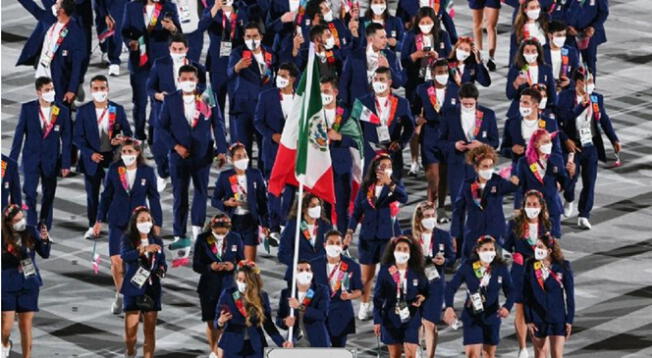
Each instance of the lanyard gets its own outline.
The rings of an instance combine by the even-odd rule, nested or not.
[[[229,24],[230,26],[229,31],[229,35],[232,41],[234,37],[236,30],[237,14],[233,11],[232,11],[229,17]],[[223,31],[226,31],[226,19],[227,17],[225,12],[223,12],[222,21],[222,25]]]
[[[46,119],[40,106],[39,107],[39,116],[41,121],[43,125],[44,130],[45,129],[47,128],[49,124],[48,125],[48,120]],[[52,107],[50,107],[50,117],[52,113]]]

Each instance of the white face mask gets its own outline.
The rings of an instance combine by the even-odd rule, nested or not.
[[[539,148],[542,153],[547,155],[551,154],[552,148],[552,143],[548,143],[540,146]]]
[[[50,90],[50,91],[41,93],[41,97],[44,101],[49,102],[54,102],[55,98],[55,92],[54,90]]]
[[[491,179],[491,178],[493,174],[493,168],[491,169],[487,169],[479,170],[478,173],[479,176],[484,179],[487,180]]]
[[[523,56],[526,62],[531,64],[536,62],[538,58],[538,54],[523,54]]]
[[[122,154],[121,157],[122,160],[126,166],[130,166],[131,165],[136,161],[137,157],[136,155],[130,155]]]
[[[192,94],[188,94],[190,95],[183,95],[182,98],[184,103],[186,104],[190,104],[194,102],[195,98],[196,97]]]
[[[595,85],[593,84],[588,84],[586,90],[588,94],[592,94],[595,88]]]
[[[153,224],[151,221],[147,221],[145,222],[139,222],[136,224],[138,232],[142,234],[149,234],[152,228]]]
[[[286,87],[289,83],[289,79],[279,76],[277,76],[276,79],[276,84],[277,88],[282,89]]]
[[[12,225],[12,229],[17,232],[22,232],[26,230],[26,220],[24,217]]]
[[[384,4],[373,4],[370,6],[372,11],[375,15],[381,15],[385,12],[386,8],[386,5]]]
[[[170,55],[173,61],[173,62],[177,63],[183,61],[187,54],[186,52],[182,53],[176,53],[170,52]]]
[[[463,116],[474,115],[476,110],[475,106],[469,107],[462,105],[461,108],[461,113]]]
[[[537,217],[540,214],[541,208],[525,208],[525,211],[526,215],[529,219],[533,219]]]
[[[397,264],[404,264],[408,262],[410,257],[410,253],[406,252],[394,251],[394,257]]]
[[[385,168],[385,173],[388,177],[392,178],[391,177],[393,173],[393,170],[390,168],[386,169]]]
[[[566,40],[566,36],[561,36],[557,37],[553,37],[552,42],[553,42],[555,46],[560,47],[560,48],[564,46]]]
[[[237,288],[240,293],[244,294],[247,287],[247,286],[246,282],[236,281]]]
[[[324,21],[329,22],[333,21],[333,13],[332,11],[328,11],[328,12],[323,14]]]
[[[542,97],[542,98],[538,106],[539,109],[545,109],[547,104],[547,97]]]
[[[249,162],[249,158],[242,158],[244,159],[240,159],[233,162],[234,167],[240,170],[246,170],[248,167]]]
[[[56,18],[58,15],[58,8],[56,4],[53,4],[51,8],[52,13]]]
[[[456,48],[456,57],[458,61],[463,62],[470,56],[470,52],[463,50],[458,48],[457,50]]]
[[[103,102],[107,100],[108,96],[108,92],[106,91],[98,91],[96,92],[92,92],[92,96],[95,102]]]
[[[214,232],[212,232],[212,234],[216,240],[220,241],[224,239],[227,236],[223,234],[218,234]]]
[[[334,258],[339,257],[342,251],[342,247],[337,245],[326,245],[325,248],[326,254],[330,257]]]
[[[327,50],[331,50],[335,45],[335,38],[332,36],[328,38],[324,44],[324,48]]]
[[[380,94],[386,91],[388,87],[387,85],[388,84],[384,82],[374,81],[372,84],[373,89],[376,94]]]
[[[248,49],[252,51],[256,50],[260,45],[261,40],[257,40],[251,39],[253,40],[246,40],[245,43]]]
[[[179,83],[179,85],[181,90],[186,93],[190,92],[194,92],[196,88],[196,82],[192,81],[183,81]]]
[[[326,94],[322,93],[321,95],[322,103],[324,106],[328,105],[334,101],[335,96],[334,96],[330,94]]]
[[[312,282],[313,274],[312,272],[307,272],[303,271],[296,274],[296,278],[298,283],[302,285],[307,285],[311,283]]]
[[[422,226],[427,230],[432,230],[435,228],[436,222],[437,219],[433,217],[429,217],[427,218],[423,218],[421,222]]]
[[[233,4],[233,0],[225,0],[224,2],[224,6],[232,6]]]
[[[519,109],[519,111],[522,117],[527,117],[532,113],[532,109],[530,107],[520,106]]]
[[[531,20],[537,20],[539,17],[541,10],[542,9],[538,9],[534,10],[530,10],[526,11],[526,13],[527,17]]]
[[[419,25],[419,28],[423,34],[429,34],[431,31],[434,25],[435,24],[429,24],[425,25]]]
[[[545,259],[548,255],[547,249],[535,248],[534,253],[535,259],[537,260],[541,260]]]
[[[443,85],[446,85],[448,81],[449,77],[449,74],[446,74],[442,75],[437,75],[436,74],[435,79],[439,84]]]
[[[309,217],[316,219],[320,218],[321,214],[321,206],[317,206],[309,208],[308,208],[307,212]]]
[[[491,263],[494,259],[496,255],[496,252],[494,251],[483,251],[478,253],[480,260],[484,263]]]

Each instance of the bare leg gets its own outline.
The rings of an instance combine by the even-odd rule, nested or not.
[[[535,355],[535,358],[547,358],[548,354],[547,355],[548,350],[546,346],[547,346],[547,339],[545,338],[540,338],[533,336],[531,336],[533,343]]]
[[[115,287],[117,292],[119,292],[122,286],[124,278],[123,262],[120,255],[114,255],[110,257],[111,261],[111,271]]]
[[[415,164],[418,160],[419,156],[419,137],[415,135],[416,136],[413,136],[409,143],[410,150],[411,156],[411,162]]]
[[[564,349],[564,345],[566,340],[564,336],[550,336],[549,339],[549,344],[552,358],[563,358]]]
[[[495,355],[497,346],[493,345],[483,345],[482,349],[483,351],[483,358],[495,358]]]
[[[244,245],[244,253],[245,259],[250,261],[255,262],[256,258],[257,248],[257,246]]]
[[[405,353],[405,357],[408,358],[416,358],[416,354],[418,346],[417,344],[411,343],[404,343],[403,345],[403,349]]]
[[[391,345],[387,345],[387,346],[389,353],[389,357],[392,358],[401,358],[402,348],[403,347],[399,344],[395,344]]]
[[[497,24],[499,16],[499,9],[485,7],[484,12],[484,16],[486,19],[486,26],[489,46],[489,55],[492,59],[495,53],[497,41]]]
[[[523,304],[519,303],[515,303],[515,318],[514,323],[517,337],[518,341],[519,349],[527,349],[527,326],[524,317]]]
[[[472,345],[468,345],[464,346],[467,358],[480,358],[481,356],[482,348],[482,344],[470,344]]]
[[[154,356],[156,339],[155,334],[157,315],[156,311],[152,312],[148,312],[144,313],[144,343],[143,348],[144,354],[144,358],[153,358]]]
[[[434,203],[437,202],[439,195],[439,190],[440,178],[439,174],[440,172],[439,163],[433,163],[427,165],[426,170],[426,177],[428,184],[428,200]]]
[[[220,334],[220,330],[216,329],[213,325],[213,322],[209,321],[208,323],[207,321],[206,333],[209,345],[211,352],[215,353],[216,355],[218,352],[218,348],[217,344],[219,340]]]
[[[438,333],[436,324],[425,319],[422,319],[422,326],[424,330],[425,335],[426,349],[426,358],[434,358],[437,344],[438,337]]]
[[[472,16],[473,35],[475,44],[479,50],[483,50],[483,38],[482,34],[483,10],[471,10]]]
[[[366,303],[370,301],[371,289],[373,281],[375,274],[376,266],[375,264],[367,265],[361,264],[361,278],[363,286],[363,290],[361,298],[361,301]]]
[[[4,347],[8,346],[11,332],[16,315],[15,311],[3,311],[2,314],[2,335],[1,342]]]
[[[32,340],[32,323],[34,315],[34,312],[25,312],[23,313],[18,313],[18,318],[19,328],[21,336],[21,344],[22,348],[23,358],[31,358]]]
[[[137,342],[137,332],[139,323],[140,313],[139,311],[128,311],[125,315],[125,335],[126,353],[129,355],[136,355],[135,347]]]

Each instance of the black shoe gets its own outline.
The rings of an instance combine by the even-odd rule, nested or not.
[[[493,58],[490,58],[487,62],[487,67],[489,71],[494,72],[496,70],[496,66],[495,62]]]

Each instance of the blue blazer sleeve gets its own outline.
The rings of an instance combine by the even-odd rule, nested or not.
[[[457,238],[462,237],[465,219],[466,211],[466,199],[464,194],[467,189],[467,183],[463,183],[460,187],[460,193],[457,194],[453,207],[452,220],[450,229],[450,233],[452,237]]]
[[[226,212],[226,209],[224,205],[224,200],[229,198],[226,198],[225,184],[226,176],[224,171],[219,174],[215,184],[215,187],[211,201],[211,205],[215,208],[223,212]]]
[[[129,137],[132,137],[133,135],[131,128],[128,121],[126,113],[123,106],[116,106],[117,108],[117,120],[120,124],[121,126],[122,134]]]
[[[504,125],[503,138],[500,147],[500,154],[505,157],[511,159],[513,154],[512,148],[514,144],[512,138],[510,128],[512,121],[514,121],[517,119],[508,118]]]
[[[491,111],[485,111],[486,118],[484,119],[487,123],[487,143],[495,149],[498,148],[500,139],[497,125],[495,116],[495,112]]]
[[[265,92],[262,92],[259,96],[256,106],[254,118],[254,125],[256,129],[260,132],[263,137],[271,137],[275,132],[267,125],[266,120],[266,114],[267,110],[265,100]]]
[[[223,118],[220,110],[219,103],[215,100],[215,107],[211,111],[211,119],[212,123],[213,133],[216,143],[216,149],[217,153],[222,154],[226,154],[227,150],[226,131]]]
[[[70,111],[64,108],[60,107],[61,109],[62,130],[61,139],[62,144],[61,151],[62,149],[61,158],[61,167],[64,169],[69,169],[71,165],[72,141],[72,121],[70,115]]]
[[[148,183],[147,196],[149,205],[155,225],[162,226],[163,222],[163,218],[162,209],[160,203],[160,196],[157,187],[157,182],[156,177],[152,168],[148,167],[149,175]]]
[[[167,149],[171,151],[178,144],[171,132],[171,122],[172,118],[169,112],[169,103],[170,97],[166,97],[163,102],[163,105],[160,112],[159,117],[159,125],[158,130],[163,143],[167,146]]]
[[[304,313],[304,317],[314,320],[325,320],[328,315],[329,305],[329,292],[327,286],[317,284],[319,285],[314,285],[315,291],[315,296],[319,296],[317,300],[313,300],[310,305],[306,308]]]
[[[273,322],[272,313],[269,301],[268,295],[264,292],[262,294],[263,300],[264,310],[266,318],[264,322],[263,327],[265,331],[276,344],[278,347],[282,346],[285,340],[281,335],[276,327]]]
[[[506,266],[502,266],[503,275],[502,286],[501,288],[506,299],[503,305],[508,311],[511,311],[514,301],[513,287],[510,273]]]
[[[604,104],[604,98],[601,94],[599,97],[600,117],[600,125],[611,142],[612,144],[619,141],[619,140],[613,128],[611,120],[606,111]]]
[[[445,289],[445,305],[448,309],[448,307],[453,307],[455,294],[461,285],[464,280],[464,272],[466,269],[467,265],[463,264],[458,270],[450,281],[446,284]]]
[[[278,253],[278,258],[280,262],[288,266],[292,265],[294,246],[294,238],[296,227],[296,218],[289,218],[285,227],[281,235]]]
[[[159,78],[158,73],[159,61],[155,61],[151,68],[149,72],[146,84],[146,90],[148,96],[153,98],[158,91],[159,87]]]
[[[362,189],[359,190],[355,199],[353,213],[352,213],[348,229],[355,231],[362,217],[364,209],[363,207],[366,194]]]
[[[197,239],[194,246],[193,257],[193,264],[192,262],[193,271],[202,275],[212,272],[210,266],[211,266],[212,262],[208,257],[204,249],[203,239]]]
[[[77,115],[76,120],[74,124],[73,137],[73,142],[80,150],[83,155],[89,157],[95,152],[92,148],[88,146],[87,141],[85,136],[83,116],[83,109],[77,109]]]
[[[138,260],[139,256],[138,250],[135,249],[127,237],[123,235],[121,239],[121,248],[120,255],[123,261],[128,262],[135,262]]]
[[[55,21],[55,18],[51,11],[45,10],[40,7],[36,4],[34,0],[17,0],[36,20],[41,21],[46,21],[50,17],[50,21],[53,22]]]
[[[382,310],[384,301],[387,293],[386,287],[389,283],[388,280],[390,279],[389,274],[386,267],[381,266],[378,275],[374,288],[373,303],[373,324],[382,324]]]
[[[26,108],[26,104],[23,104],[20,113],[18,123],[15,130],[10,156],[13,160],[17,161],[21,151],[24,137],[26,129],[26,120],[27,113]]]
[[[108,212],[112,199],[113,201],[114,188],[111,181],[111,169],[106,171],[104,182],[104,189],[100,197],[98,208],[97,220],[101,222],[106,222]]]
[[[565,273],[562,282],[563,282],[566,296],[566,323],[573,324],[575,311],[574,288],[574,282],[573,273],[569,262],[565,261],[564,265]]]
[[[48,239],[47,241],[43,241],[40,237],[40,233],[33,226],[34,244],[35,245],[34,249],[38,254],[40,256],[45,259],[49,258],[50,254],[51,246],[51,241]]]

